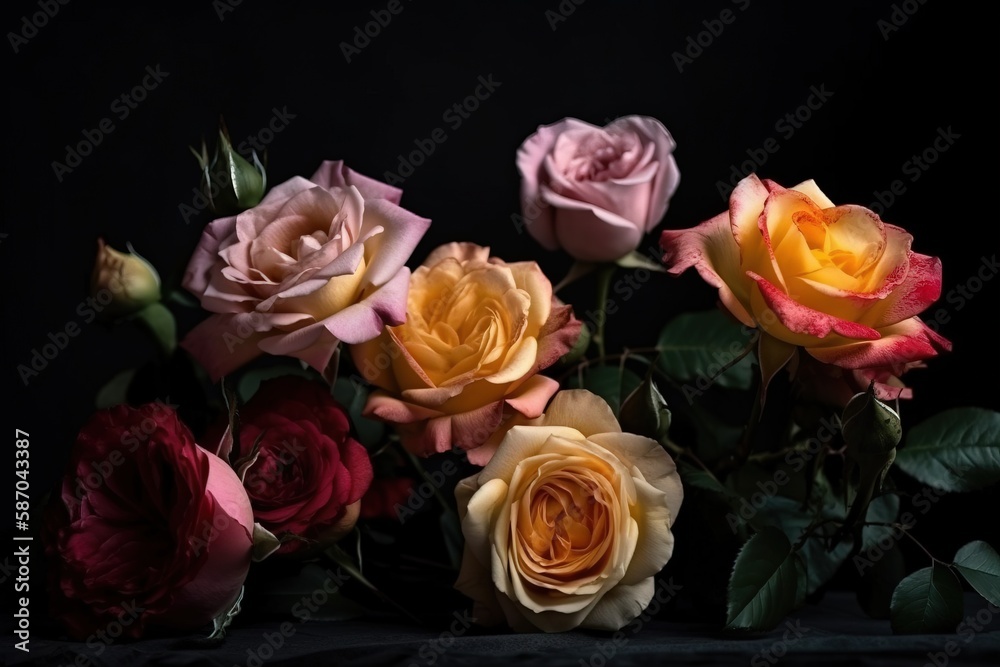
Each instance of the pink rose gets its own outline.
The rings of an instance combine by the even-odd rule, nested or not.
[[[297,357],[323,374],[338,342],[359,343],[378,336],[384,326],[401,324],[405,319],[409,271],[404,265],[431,222],[398,207],[402,191],[349,170],[341,161],[325,161],[309,181],[297,176],[273,188],[257,206],[233,217],[220,218],[208,225],[189,263],[183,283],[213,315],[190,332],[181,344],[217,379],[263,353]]]
[[[50,562],[54,615],[64,620],[73,636],[81,639],[117,620],[128,637],[138,638],[151,626],[183,631],[197,629],[231,607],[239,595],[251,561],[253,515],[250,502],[239,478],[227,463],[199,447],[171,408],[153,402],[136,409],[123,405],[97,413],[79,434],[62,487],[61,498],[50,506],[43,537]]]
[[[663,124],[653,118],[634,115],[620,118],[603,128],[572,118],[541,127],[520,146],[517,157],[517,165],[522,177],[522,208],[528,231],[541,245],[550,250],[561,248],[578,260],[595,262],[614,261],[636,249],[645,235],[659,223],[679,182],[679,171],[672,153],[676,144]]]

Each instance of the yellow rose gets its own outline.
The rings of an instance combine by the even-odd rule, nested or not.
[[[506,263],[489,255],[489,249],[468,243],[452,243],[437,248],[410,278],[406,324],[385,328],[380,338],[350,347],[355,364],[368,381],[380,388],[370,395],[363,414],[398,424],[402,442],[410,451],[423,456],[451,450],[454,445],[469,451],[469,461],[483,466],[494,449],[482,446],[505,418],[517,413],[536,418],[559,386],[554,380],[536,374],[569,351],[579,336],[582,324],[572,316],[571,308],[555,300],[551,284],[535,262]]]
[[[744,324],[762,330],[758,354],[765,386],[774,373],[795,358],[799,349],[823,363],[849,370],[867,383],[874,380],[885,398],[900,395],[889,379],[918,362],[950,348],[950,343],[925,325],[917,315],[937,299],[941,290],[941,260],[911,251],[912,236],[903,229],[883,222],[872,210],[856,205],[835,205],[811,179],[790,188],[751,175],[739,182],[731,196],[728,210],[692,229],[663,231],[661,242],[670,272],[676,275],[693,266],[705,281],[718,288],[721,303]]]
[[[475,601],[474,617],[483,625],[506,623],[518,631],[563,631],[578,627],[617,631],[645,610],[654,593],[654,577],[672,556],[674,540],[671,530],[684,495],[674,461],[655,440],[623,432],[606,401],[583,389],[557,393],[544,416],[507,429],[492,460],[479,474],[461,481],[455,490],[466,545],[456,588]]]

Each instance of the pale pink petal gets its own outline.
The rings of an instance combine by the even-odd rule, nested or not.
[[[659,165],[652,184],[649,209],[645,222],[645,231],[650,231],[661,221],[667,210],[669,201],[679,185],[680,173],[673,154],[676,144],[668,130],[659,120],[649,117],[631,115],[614,120],[608,128],[626,128],[637,133],[641,137],[655,146],[653,158]]]
[[[527,418],[532,419],[538,417],[543,414],[546,404],[559,389],[559,383],[553,379],[540,375],[534,375],[529,378],[513,393],[505,397],[506,404]]]
[[[401,208],[389,201],[377,199],[365,202],[365,210],[363,231],[370,229],[375,225],[383,227],[384,231],[365,242],[366,256],[371,259],[366,271],[366,280],[377,286],[385,283],[392,279],[406,263],[431,223],[429,219],[423,218]]]
[[[313,182],[325,188],[354,186],[359,190],[366,200],[377,199],[385,199],[395,204],[399,205],[403,190],[361,174],[345,166],[342,160],[323,162],[311,178]]]
[[[260,355],[261,350],[258,345],[263,336],[251,331],[239,331],[234,323],[236,316],[216,314],[211,316],[192,329],[179,345],[189,352],[207,371],[214,382]],[[251,334],[247,337],[240,334]]]
[[[548,175],[543,171],[545,158],[551,151],[560,135],[568,130],[581,129],[597,130],[596,126],[569,117],[553,124],[538,127],[536,131],[524,141],[517,151],[516,163],[521,176],[521,206],[528,233],[546,249],[555,250],[560,247],[555,233],[553,211],[541,195],[540,185],[548,179]]]
[[[271,205],[277,204],[279,205],[289,198],[303,191],[316,187],[315,183],[300,176],[296,176],[271,188],[255,209],[250,209],[244,213],[255,210],[260,211],[269,211],[274,210]]]
[[[376,391],[370,393],[362,414],[367,417],[374,417],[395,424],[410,424],[443,416],[440,412],[426,407],[402,401],[382,391]]]
[[[639,245],[644,232],[633,223],[616,214],[591,204],[566,198],[542,185],[543,196],[547,202],[557,209],[554,214],[554,230],[559,243],[569,254],[582,261],[592,261],[596,262],[613,261],[629,253]]]
[[[222,243],[235,232],[236,222],[236,216],[231,216],[214,220],[206,226],[187,266],[182,283],[183,287],[198,297],[202,296],[210,281],[213,274],[212,270],[219,258],[218,254]]]
[[[456,414],[451,416],[451,436],[452,444],[465,450],[470,451],[470,462],[474,456],[471,452],[480,447],[497,429],[502,420],[504,401],[498,401],[473,410]]]

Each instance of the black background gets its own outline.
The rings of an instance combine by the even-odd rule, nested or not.
[[[221,113],[236,143],[268,126],[276,108],[295,117],[267,144],[269,184],[312,173],[323,159],[343,159],[355,170],[381,179],[438,127],[448,136],[404,182],[403,206],[434,221],[409,264],[415,266],[442,241],[465,240],[487,245],[506,260],[536,259],[555,282],[571,263],[561,253],[547,253],[511,223],[519,205],[515,149],[538,126],[571,116],[598,124],[631,113],[658,117],[673,134],[682,179],[662,227],[689,228],[725,208],[718,187],[774,137],[780,150],[758,161],[757,173],[788,185],[813,177],[834,202],[870,204],[897,179],[906,187],[882,216],[914,234],[914,250],[943,258],[942,302],[951,319],[940,328],[956,348],[906,377],[917,397],[903,406],[904,424],[953,405],[978,405],[998,410],[997,280],[987,281],[974,299],[948,302],[944,296],[970,279],[997,250],[996,12],[949,2],[736,2],[523,3],[409,2],[348,63],[342,48],[389,3],[270,3],[248,0],[220,14],[221,1],[192,9],[72,0],[14,52],[6,41],[8,118],[3,144],[3,344],[7,426],[31,432],[33,489],[39,495],[50,487],[99,387],[120,370],[147,362],[154,353],[138,330],[83,323],[76,307],[84,300],[99,234],[118,249],[130,242],[158,268],[167,286],[176,286],[209,214],[184,219],[180,206],[192,205],[198,174],[188,146],[212,139]],[[691,273],[677,279],[656,275],[609,321],[611,347],[651,345],[662,325],[679,312],[712,308],[715,292]],[[916,531],[946,558],[968,540],[996,533],[996,491],[945,498]],[[26,387],[16,369],[73,320],[83,329]],[[106,117],[115,128],[60,182],[52,167]],[[442,114],[474,92],[481,75],[501,84],[457,129]],[[141,82],[148,66],[169,74],[125,119],[115,100]],[[960,137],[917,177],[903,164],[932,146],[941,129]],[[833,93],[791,136],[780,121],[806,102],[815,86]],[[39,5],[18,0],[4,7],[3,31],[23,31],[23,17],[39,13]],[[568,300],[593,307],[592,281],[567,291]],[[736,17],[716,36],[707,30],[726,8]],[[697,55],[679,71],[674,53]],[[186,329],[197,317],[177,311]]]

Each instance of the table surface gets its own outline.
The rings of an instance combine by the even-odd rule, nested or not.
[[[969,594],[966,599],[966,619],[955,634],[893,636],[888,621],[870,619],[860,611],[851,593],[829,593],[819,605],[806,605],[770,633],[733,637],[703,625],[647,619],[632,623],[620,633],[506,634],[466,628],[456,619],[457,633],[423,630],[398,623],[367,620],[333,621],[255,621],[232,628],[225,641],[209,643],[199,639],[162,639],[104,644],[32,639],[30,654],[12,649],[8,641],[3,648],[4,665],[101,665],[127,667],[146,665],[251,667],[305,665],[395,665],[420,667],[434,665],[572,665],[582,667],[659,664],[686,665],[738,664],[765,667],[775,664],[913,666],[1000,665],[1000,613],[993,613],[982,598]]]

